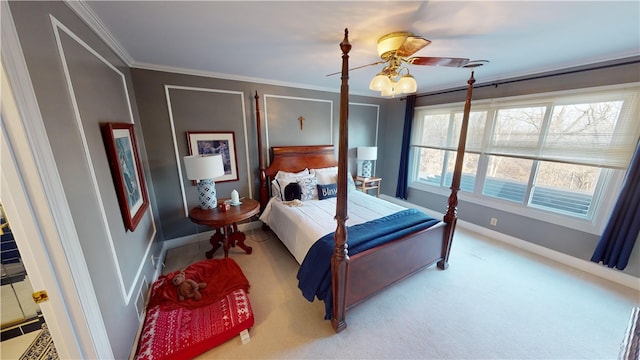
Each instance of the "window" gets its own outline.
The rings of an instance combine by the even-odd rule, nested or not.
[[[416,120],[414,135],[414,151],[418,152],[417,160],[418,164],[415,168],[418,180],[433,185],[441,187],[450,187],[454,168],[463,115],[462,111],[445,111],[432,114],[425,113],[421,121]],[[486,119],[486,112],[471,112],[468,129],[468,138],[466,148],[467,152],[464,159],[461,183],[461,189],[468,191],[473,191],[479,158]],[[416,111],[417,120],[419,111]]]
[[[489,102],[474,102],[469,118],[467,141],[460,189],[472,199],[479,199],[484,205],[498,207],[508,204],[521,208],[525,212],[535,210],[591,221],[597,212],[596,208],[600,198],[611,186],[609,179],[615,170],[625,170],[633,153],[640,131],[640,122],[636,121],[638,87],[630,89],[586,92],[563,95],[552,94],[514,99],[500,99]],[[428,190],[451,187],[451,183],[463,114],[463,104],[416,108],[412,143],[413,155],[412,185]]]

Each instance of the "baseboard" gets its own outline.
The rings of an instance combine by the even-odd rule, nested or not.
[[[624,273],[618,270],[614,270],[596,263],[578,258],[511,236],[465,221],[458,219],[457,225],[463,228],[487,237],[515,247],[538,255],[568,266],[630,288],[640,292],[638,285],[640,282],[640,278]],[[388,201],[407,207],[412,207],[417,208],[431,216],[440,218],[445,215],[442,213],[434,212],[433,210],[421,207],[415,204],[385,195],[379,196]]]
[[[555,261],[574,268],[633,289],[639,292],[638,284],[640,284],[640,279],[620,271],[611,269],[602,265],[589,261],[577,258],[536,244],[494,231],[474,224],[459,220],[458,224],[462,227],[488,237],[527,251]]]

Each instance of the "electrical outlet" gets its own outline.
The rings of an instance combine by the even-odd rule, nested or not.
[[[497,225],[497,218],[493,217],[492,217],[490,221],[490,225],[495,226]]]

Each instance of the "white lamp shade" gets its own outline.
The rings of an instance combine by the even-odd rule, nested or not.
[[[358,147],[357,150],[357,159],[360,160],[377,160],[377,147]]]
[[[224,167],[222,159],[222,155],[218,154],[205,156],[199,155],[184,156],[184,160],[187,178],[193,180],[213,179],[225,175]]]
[[[388,87],[381,90],[381,96],[389,96],[393,97],[398,93],[396,87],[397,87],[397,83],[394,81],[390,81],[390,85]]]
[[[382,91],[383,89],[388,88],[391,84],[389,77],[382,73],[378,73],[371,81],[369,86],[370,90],[378,91]]]
[[[407,75],[402,76],[398,82],[397,84],[397,88],[399,93],[413,93],[417,91],[417,83],[413,76],[409,74],[405,74]]]

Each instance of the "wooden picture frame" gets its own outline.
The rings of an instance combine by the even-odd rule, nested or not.
[[[238,181],[238,177],[237,156],[235,142],[235,136],[234,132],[187,132],[188,143],[189,147],[189,155],[204,154],[221,154],[226,174],[215,179],[215,183],[231,181]]]
[[[148,196],[137,146],[133,124],[125,123],[106,123],[102,125],[102,131],[104,139],[109,163],[124,223],[127,230],[134,231],[149,205],[149,200]]]

